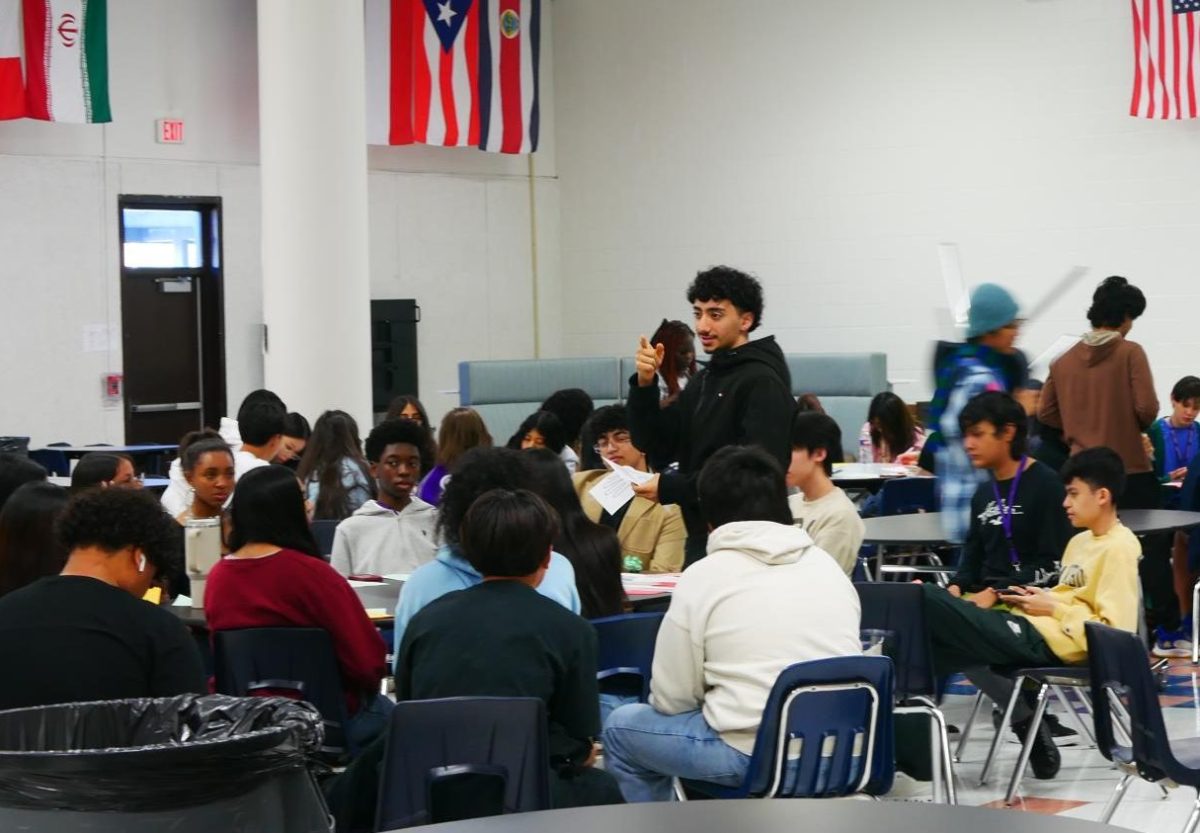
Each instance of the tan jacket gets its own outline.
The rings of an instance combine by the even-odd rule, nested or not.
[[[634,497],[617,531],[622,553],[636,555],[641,559],[644,571],[656,573],[682,571],[686,533],[679,507],[675,505],[664,506],[639,497]],[[574,474],[573,482],[586,516],[594,522],[598,523],[604,510],[588,492],[595,483],[608,474],[608,470],[592,470]]]

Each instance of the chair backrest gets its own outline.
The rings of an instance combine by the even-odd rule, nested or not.
[[[1129,747],[1117,739],[1113,721],[1127,717],[1114,712],[1113,698],[1119,701],[1128,718],[1132,740],[1132,750],[1139,774],[1152,781],[1167,777],[1185,785],[1200,786],[1200,770],[1191,770],[1180,764],[1171,751],[1158,697],[1159,693],[1155,682],[1145,644],[1138,635],[1094,622],[1085,623],[1095,734],[1098,748],[1105,757],[1112,761],[1115,749]]]
[[[542,701],[535,698],[460,698],[398,702],[388,725],[376,822],[377,831],[457,819],[549,809],[549,760],[546,711]]]
[[[648,697],[652,666],[657,636],[664,614],[658,613],[634,613],[595,619],[591,621],[597,632],[597,677],[601,690],[613,693],[625,693],[630,689],[629,680],[634,679],[641,692],[640,699],[644,702]]]
[[[922,586],[916,584],[893,582],[856,582],[855,587],[860,597],[861,613],[861,628],[889,632],[884,644],[885,653],[895,662],[895,692],[900,699],[918,696],[932,696],[936,694],[937,682],[932,664],[932,650],[924,611]]]
[[[326,556],[332,553],[333,544],[335,531],[339,521],[335,520],[324,520],[319,519],[311,521],[311,529],[321,554]]]
[[[893,663],[886,657],[852,656],[802,662],[784,669],[776,680],[766,704],[746,778],[748,795],[767,797],[833,797],[862,792],[881,795],[891,789],[894,772],[892,713],[893,697]]]
[[[885,481],[880,492],[880,504],[879,515],[886,516],[937,511],[936,479],[931,477],[906,477]]]
[[[346,748],[344,726],[347,716],[341,677],[332,640],[327,631],[319,628],[250,628],[213,632],[214,673],[217,693],[239,696],[289,696],[311,703],[321,713],[325,726],[324,753],[336,755]]]

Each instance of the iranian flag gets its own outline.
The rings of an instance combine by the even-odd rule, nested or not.
[[[21,56],[22,52],[20,4],[21,0],[0,0],[0,120],[19,118],[26,115],[26,109]]]
[[[23,0],[24,24],[24,48],[26,64],[26,115],[31,118],[49,121],[84,123],[111,122],[108,89],[106,0]]]

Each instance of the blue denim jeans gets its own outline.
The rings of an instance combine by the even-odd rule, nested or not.
[[[383,694],[375,694],[363,700],[358,711],[345,722],[344,731],[348,743],[355,749],[360,751],[378,737],[386,728],[395,704]]]
[[[630,802],[669,801],[673,798],[672,777],[676,776],[730,786],[741,785],[751,757],[725,743],[717,732],[708,725],[700,711],[669,715],[661,714],[649,705],[640,703],[619,707],[609,717],[603,733],[605,769],[615,777],[626,800]]]

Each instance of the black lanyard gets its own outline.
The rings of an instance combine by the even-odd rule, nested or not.
[[[1015,546],[1013,535],[1013,509],[1021,476],[1026,467],[1028,460],[1028,456],[1022,456],[1018,469],[1010,485],[1007,503],[1003,500],[996,480],[993,475],[992,486],[1004,534],[1009,544],[1010,562],[1015,570],[1020,570],[1021,566],[1018,552]]]

